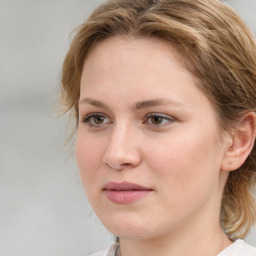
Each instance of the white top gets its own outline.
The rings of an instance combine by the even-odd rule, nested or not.
[[[256,248],[251,246],[244,241],[239,239],[240,240],[236,240],[235,242],[225,249],[220,253],[216,256],[256,256]]]
[[[220,253],[216,256],[256,256],[256,248],[253,247],[248,244],[244,241],[239,239],[240,240],[236,240],[235,242],[225,249]],[[90,256],[115,256],[115,252],[118,245],[117,244],[113,244],[113,245],[106,249],[106,250],[89,255]]]

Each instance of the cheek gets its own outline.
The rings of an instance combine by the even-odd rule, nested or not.
[[[76,139],[76,149],[75,147],[76,159],[81,179],[85,188],[90,187],[90,183],[91,185],[99,175],[100,167],[100,166],[102,162],[103,152],[103,148],[101,145],[100,141],[92,139],[88,136],[85,136],[82,132],[78,131]]]
[[[206,186],[212,184],[218,178],[220,166],[220,155],[216,143],[215,136],[208,136],[209,133],[203,133],[203,131],[193,131],[188,134],[182,133],[182,137],[177,134],[169,140],[167,140],[158,147],[154,147],[151,142],[152,148],[147,148],[148,152],[155,152],[149,160],[154,171],[160,180],[165,181],[163,183],[180,193],[189,193],[188,189],[194,189],[196,191],[202,186]]]
[[[181,137],[176,136],[176,138],[165,142],[165,146],[158,150],[154,147],[148,150],[148,152],[155,152],[148,160],[151,167],[151,174],[154,178],[157,190],[158,198],[158,209],[156,209],[158,215],[166,216],[166,212],[168,212],[167,220],[173,221],[174,219],[177,225],[187,218],[197,212],[210,202],[215,206],[221,194],[219,192],[219,165],[217,157],[220,155],[216,147],[216,143],[211,139],[206,139],[197,135],[189,132],[189,135],[184,135]]]

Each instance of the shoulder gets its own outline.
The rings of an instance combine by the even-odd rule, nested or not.
[[[115,256],[115,252],[118,246],[118,244],[114,244],[104,250],[102,251],[100,251],[86,256]]]
[[[231,245],[224,250],[224,251],[217,255],[220,256],[256,256],[256,248],[250,245],[244,241],[239,239],[239,240],[236,241]]]

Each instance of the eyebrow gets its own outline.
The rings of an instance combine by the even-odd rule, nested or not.
[[[140,109],[152,107],[160,105],[170,105],[168,104],[179,106],[185,106],[185,105],[179,102],[174,101],[169,99],[161,98],[160,99],[156,99],[148,100],[136,103],[136,109],[140,110]]]
[[[86,98],[79,100],[79,104],[87,103],[88,104],[92,105],[96,107],[103,108],[108,108],[107,105],[106,105],[100,101],[91,99],[89,98]]]
[[[161,98],[159,99],[146,100],[144,101],[138,102],[135,104],[135,108],[136,110],[140,110],[146,108],[148,108],[160,105],[167,105],[169,104],[184,107],[186,106],[182,103],[171,100],[169,99]],[[84,98],[84,99],[79,100],[79,104],[81,104],[86,103],[96,107],[108,109],[110,108],[107,105],[100,101],[88,98]]]

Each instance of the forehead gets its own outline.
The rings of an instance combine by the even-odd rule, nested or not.
[[[149,57],[156,56],[159,54],[157,53],[164,51],[165,54],[175,56],[182,65],[182,60],[184,60],[181,53],[177,50],[175,48],[171,43],[157,37],[151,36],[146,37],[142,36],[124,35],[115,35],[117,36],[112,36],[99,41],[93,44],[93,45],[89,50],[87,55],[85,59],[85,63],[90,59],[92,54],[94,55],[98,54],[104,57],[110,56],[111,58],[115,57],[111,54],[114,52],[121,54],[124,51],[132,51],[135,53],[143,53],[142,49],[147,50],[151,50]]]
[[[174,76],[174,71],[182,74],[184,78],[195,79],[188,71],[185,67],[181,55],[166,42],[156,38],[144,38],[122,37],[111,37],[96,44],[90,51],[84,62],[81,79],[81,85],[86,83],[89,84],[96,81],[102,83],[110,80],[111,79],[121,86],[126,79],[131,83],[136,79],[141,81],[137,87],[141,87],[143,82],[151,84],[150,80],[158,83],[165,79],[165,75],[170,75]]]

